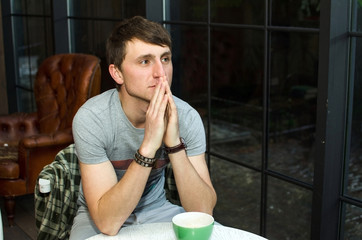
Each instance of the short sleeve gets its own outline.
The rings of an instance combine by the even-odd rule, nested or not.
[[[87,108],[80,108],[73,120],[73,134],[77,155],[79,159],[82,163],[93,164],[104,162],[108,160],[105,148],[106,143],[105,133],[102,127],[103,124],[101,119],[95,114]]]
[[[180,135],[185,139],[187,146],[187,154],[190,156],[194,156],[199,155],[205,153],[206,149],[206,139],[204,126],[201,118],[198,112],[194,109],[190,107],[187,111],[183,113],[181,118],[179,119],[180,123]]]

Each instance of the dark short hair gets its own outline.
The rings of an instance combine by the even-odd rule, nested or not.
[[[167,46],[171,49],[172,45],[170,36],[167,30],[160,24],[146,19],[140,16],[136,16],[131,18],[123,20],[116,26],[111,34],[107,40],[106,47],[106,51],[108,64],[113,64],[120,69],[122,63],[125,58],[126,52],[126,43],[135,39],[143,41],[147,43],[158,45],[163,47]]]

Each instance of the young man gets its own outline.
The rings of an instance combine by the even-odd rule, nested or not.
[[[109,235],[116,235],[122,226],[155,222],[169,222],[175,214],[185,211],[199,211],[211,214],[216,203],[216,194],[211,182],[205,159],[205,132],[200,116],[190,105],[172,95],[170,88],[172,80],[171,42],[169,34],[160,24],[152,22],[141,17],[134,17],[120,23],[114,30],[107,41],[107,55],[110,73],[117,85],[117,89],[109,90],[89,100],[80,109],[73,120],[73,132],[77,155],[79,159],[82,180],[79,201],[80,206],[72,228],[70,239],[84,239],[102,232]],[[172,204],[166,200],[164,189],[164,170],[167,162],[171,162],[182,207]]]

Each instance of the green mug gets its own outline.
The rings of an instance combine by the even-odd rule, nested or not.
[[[214,218],[210,215],[205,213],[199,212],[186,212],[177,215],[173,217],[172,221],[173,227],[174,232],[178,240],[208,240],[211,236],[213,230],[214,222]]]

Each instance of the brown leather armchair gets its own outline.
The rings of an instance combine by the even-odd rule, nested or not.
[[[28,194],[34,193],[34,189],[37,178],[44,166],[53,162],[55,155],[61,150],[73,142],[72,131],[72,121],[74,116],[79,108],[87,99],[100,93],[101,79],[100,59],[94,56],[83,54],[58,54],[50,57],[43,61],[39,67],[34,84],[34,93],[37,107],[37,111],[32,113],[15,113],[4,116],[0,116],[0,147],[7,150],[12,149],[17,151],[17,158],[13,159],[7,158],[3,152],[0,161],[0,195],[5,198],[5,207],[10,225],[13,225],[14,217],[15,197]]]

